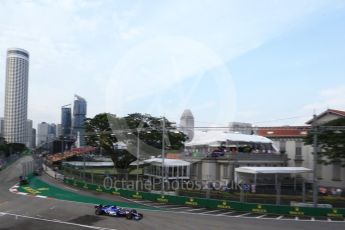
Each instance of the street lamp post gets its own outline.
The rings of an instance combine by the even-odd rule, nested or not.
[[[137,129],[137,165],[136,180],[136,187],[138,191],[139,175],[139,166],[140,150],[140,129]]]
[[[318,183],[317,172],[318,166],[317,168],[318,160],[318,132],[318,127],[315,125],[314,124],[313,131],[313,148],[314,156],[313,175],[313,203],[314,207],[317,207],[318,205]],[[314,118],[315,119],[315,116],[314,114]],[[314,120],[314,122],[316,121]]]
[[[161,194],[164,195],[165,188],[164,184],[165,174],[165,119],[163,116],[162,127],[162,173],[161,171],[162,175],[162,183]]]

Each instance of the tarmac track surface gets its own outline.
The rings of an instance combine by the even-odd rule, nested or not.
[[[268,230],[303,229],[307,230],[332,229],[345,229],[345,222],[321,222],[285,220],[270,219],[240,218],[229,216],[205,215],[201,215],[197,213],[191,213],[175,211],[141,211],[144,215],[144,219],[140,221],[130,221],[123,218],[118,218],[102,216],[95,216],[92,205],[52,199],[44,199],[30,196],[26,196],[10,193],[9,188],[15,184],[19,175],[21,174],[21,162],[33,160],[29,157],[24,157],[0,173],[0,230],[5,229],[47,229],[51,230],[60,229],[97,229],[102,230],[115,229],[119,230],[130,229],[162,229],[166,230],[175,229],[239,229],[244,230],[259,229]],[[85,191],[77,191],[85,194],[94,195]],[[44,178],[44,179],[53,184],[54,181]],[[61,183],[56,186],[64,186]],[[116,198],[122,200],[122,198]]]

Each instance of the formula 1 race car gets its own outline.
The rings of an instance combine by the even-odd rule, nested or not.
[[[140,220],[143,218],[143,214],[139,213],[135,210],[133,209],[131,210],[122,208],[112,205],[104,205],[100,204],[100,205],[95,206],[95,214],[98,215],[106,215],[116,217],[126,217],[126,219],[132,220]]]

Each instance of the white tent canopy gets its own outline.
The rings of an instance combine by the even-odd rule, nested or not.
[[[257,174],[291,174],[306,173],[310,173],[313,171],[312,170],[307,168],[301,167],[240,167],[235,169],[235,172],[238,173]]]
[[[190,162],[185,161],[177,159],[169,159],[165,158],[164,161],[164,166],[190,166]],[[144,160],[144,163],[149,164],[161,165],[163,161],[163,159],[161,158],[150,158],[152,159]]]
[[[307,173],[311,173],[312,171],[313,170],[307,168],[301,167],[240,167],[235,169],[235,180],[238,184],[240,178],[240,180],[242,180],[242,176],[244,176],[244,174],[251,175],[254,177],[254,181],[252,185],[256,189],[258,175],[274,175],[275,179],[276,199],[276,204],[278,205],[280,204],[281,190],[281,185],[279,180],[279,176],[281,175],[292,174]],[[303,186],[302,192],[303,200],[305,200],[305,184],[303,179],[303,181],[302,188]],[[241,202],[243,202],[243,188],[241,191]],[[296,177],[294,177],[294,184],[296,184]],[[253,190],[256,191],[255,189]]]
[[[204,145],[213,146],[219,146],[220,141],[221,142],[225,142],[229,141],[232,142],[243,142],[254,143],[273,144],[273,142],[269,139],[265,137],[256,135],[249,135],[236,133],[221,131],[195,131],[194,134],[192,141],[185,144],[188,147]]]

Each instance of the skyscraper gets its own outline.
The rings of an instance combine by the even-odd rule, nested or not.
[[[30,120],[28,119],[26,123],[26,145],[28,148],[32,148],[34,147],[34,143],[32,143],[32,134],[33,124],[32,120]]]
[[[61,109],[61,120],[62,134],[64,137],[68,137],[71,136],[72,116],[71,118],[71,108],[66,106],[63,106]]]
[[[50,126],[49,124],[45,122],[42,122],[37,125],[37,136],[36,140],[37,142],[37,146],[43,145],[44,144],[48,142],[49,142],[49,132]]]
[[[80,146],[84,146],[85,145],[84,136],[84,125],[86,117],[87,109],[87,103],[85,99],[77,95],[75,95],[75,97],[73,109],[73,134],[76,138],[77,137],[79,132],[80,140],[79,138],[80,144],[79,142]]]
[[[56,127],[56,137],[58,137],[62,136],[62,125],[61,124],[57,124]]]
[[[190,141],[193,139],[194,135],[194,117],[191,111],[192,110],[186,109],[183,113],[180,119],[180,130],[185,134],[188,136],[188,141]]]
[[[50,124],[45,122],[42,122],[37,125],[37,145],[40,145],[53,142],[56,138],[56,126],[54,123]]]
[[[21,143],[25,144],[27,139],[27,130],[26,126],[27,118],[28,90],[29,61],[29,53],[25,50],[17,48],[12,48],[7,50],[6,72],[5,95],[4,136],[7,142],[12,143]]]

